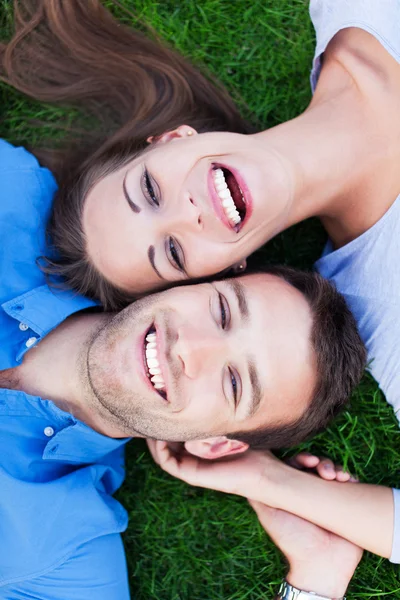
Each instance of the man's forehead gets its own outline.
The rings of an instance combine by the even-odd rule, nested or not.
[[[265,304],[277,301],[281,298],[285,297],[294,299],[302,296],[297,290],[282,278],[276,275],[269,273],[258,272],[254,273],[244,274],[235,278],[231,278],[226,280],[227,285],[238,295],[240,292],[240,296],[246,298],[248,307],[250,301],[261,299]]]

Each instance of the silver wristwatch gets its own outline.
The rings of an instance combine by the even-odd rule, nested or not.
[[[346,600],[346,597],[338,598],[332,598],[320,595],[310,591],[304,591],[294,587],[284,580],[281,585],[278,594],[277,598],[280,600]]]

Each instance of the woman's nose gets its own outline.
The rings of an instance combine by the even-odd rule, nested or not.
[[[197,205],[195,199],[189,198],[172,209],[170,213],[170,225],[175,231],[180,230],[183,232],[192,232],[197,233],[203,229],[203,220],[200,208]]]
[[[211,369],[216,367],[220,361],[224,361],[226,352],[222,338],[210,331],[209,332],[202,328],[200,323],[193,325],[187,325],[183,326],[178,329],[178,334],[174,349],[178,360],[181,363],[184,374],[191,379],[195,379],[204,373],[211,372]]]

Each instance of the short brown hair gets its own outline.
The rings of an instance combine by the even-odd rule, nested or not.
[[[347,403],[353,390],[361,380],[366,364],[366,349],[360,337],[355,319],[347,305],[343,295],[338,292],[334,284],[315,272],[300,271],[284,266],[273,266],[253,271],[271,274],[280,277],[301,292],[308,302],[313,316],[311,339],[317,361],[317,382],[309,405],[304,414],[294,422],[267,428],[260,428],[251,432],[237,432],[228,436],[233,439],[238,439],[249,444],[254,449],[269,449],[293,446],[325,428]]]

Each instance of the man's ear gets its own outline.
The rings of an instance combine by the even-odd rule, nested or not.
[[[219,436],[200,440],[196,440],[185,442],[185,449],[190,453],[198,457],[205,459],[215,459],[244,452],[249,448],[248,444],[237,440],[233,440],[223,436]]]
[[[232,265],[231,270],[236,274],[242,273],[246,270],[247,266],[247,260],[245,259],[243,259],[237,262]]]
[[[154,143],[165,143],[175,139],[179,139],[197,135],[198,132],[193,128],[187,125],[180,125],[179,127],[173,130],[164,133],[158,136],[151,136],[146,139],[149,144]]]

